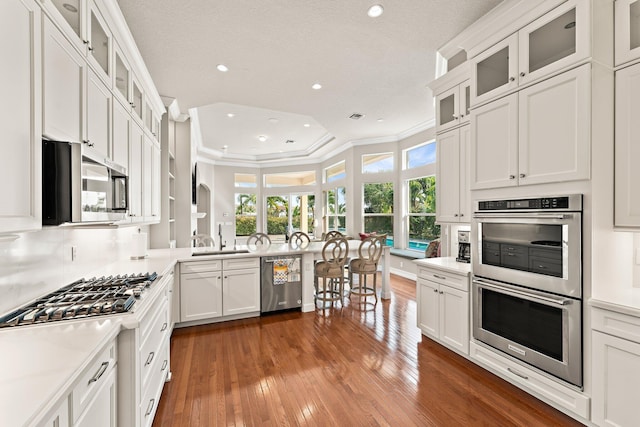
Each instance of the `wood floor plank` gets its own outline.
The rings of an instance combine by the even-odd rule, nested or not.
[[[174,330],[171,345],[172,382],[166,383],[153,426],[295,426],[302,425],[325,426],[573,426],[579,423],[426,337],[422,336],[416,324],[415,282],[392,275],[392,300],[381,300],[375,305],[346,300],[344,306],[307,313],[287,312],[248,319]]]

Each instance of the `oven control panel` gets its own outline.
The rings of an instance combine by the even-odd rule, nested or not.
[[[480,212],[485,211],[509,211],[513,210],[534,211],[560,210],[561,211],[580,211],[582,208],[582,195],[579,195],[547,197],[518,199],[492,200],[478,201],[476,211]]]

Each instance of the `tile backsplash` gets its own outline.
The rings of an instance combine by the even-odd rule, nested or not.
[[[37,232],[19,233],[17,240],[0,242],[0,315],[5,313],[42,295],[55,290],[80,278],[101,275],[101,267],[105,265],[130,256],[131,246],[131,235],[138,232],[138,227],[130,227],[106,229],[59,227],[46,227]],[[75,259],[72,261],[72,250],[75,246]],[[147,231],[144,227],[142,231]]]

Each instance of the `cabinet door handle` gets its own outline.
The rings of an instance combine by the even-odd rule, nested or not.
[[[466,115],[463,114],[461,114],[460,117],[462,118]]]
[[[448,279],[444,276],[439,275],[435,274],[433,274],[433,276],[439,279],[445,280]]]
[[[164,371],[166,369],[168,362],[168,361],[166,358],[163,362],[161,369],[161,371]]]
[[[456,213],[455,212],[454,217],[458,217],[458,214]]]
[[[515,77],[510,77],[509,80],[511,82],[515,81]]]
[[[92,48],[89,44],[88,49],[91,53],[94,49],[95,48]]]
[[[166,330],[168,325],[167,326],[167,322],[165,322],[162,327],[161,329],[161,333],[162,332]]]
[[[149,365],[152,361],[154,357],[155,353],[154,352],[150,352],[147,359],[145,363],[145,366]]]
[[[525,178],[526,175],[523,173],[522,173],[518,176],[521,178]]]
[[[460,217],[463,217],[465,215],[462,213],[460,213]]]
[[[443,291],[439,291],[439,294],[443,294],[444,292]]]
[[[145,414],[145,416],[149,416],[151,413],[153,409],[155,401],[155,398],[152,398],[149,403],[147,410]]]
[[[435,293],[438,293],[438,290],[437,289],[433,289],[434,294]]]
[[[83,44],[88,45],[89,43],[89,41],[87,40],[83,40]]]
[[[459,119],[458,118],[458,116],[454,115],[451,117],[455,120]]]
[[[228,276],[224,276],[225,279],[228,279]]]
[[[511,180],[515,179],[515,175],[509,175],[509,179]]]
[[[525,76],[525,72],[520,72],[520,76],[523,77]]]
[[[88,381],[88,385],[99,380],[106,370],[109,365],[109,361],[107,361],[102,363],[99,369],[93,377]]]
[[[516,255],[512,253],[507,253],[507,257],[508,256],[512,257]]]
[[[547,267],[543,265],[538,265],[537,267],[540,269],[546,269]]]

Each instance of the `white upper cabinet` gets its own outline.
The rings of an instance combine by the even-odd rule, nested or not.
[[[589,2],[573,0],[566,2],[472,59],[472,85],[471,104],[478,105],[516,89],[519,85],[524,85],[564,70],[590,56],[591,49],[590,40],[590,13]]]
[[[110,124],[112,96],[110,91],[91,69],[87,76],[86,128],[86,132],[84,142],[85,146],[90,148],[111,159],[110,150]]]
[[[437,131],[440,132],[468,122],[470,113],[469,109],[470,105],[470,81],[468,80],[463,83],[452,88],[436,96],[436,115]]]
[[[590,65],[586,64],[577,68],[477,108],[472,116],[471,161],[471,189],[493,188],[586,179],[590,177],[591,80]]]
[[[640,198],[637,190],[640,179],[640,146],[639,142],[640,138],[640,63],[616,72],[615,117],[615,225],[625,227],[640,227]]]
[[[513,186],[517,185],[516,177],[518,165],[518,111],[517,94],[513,94],[484,105],[474,110],[471,119],[471,151],[470,155],[471,163],[471,176],[470,183],[471,189],[477,189]]]
[[[136,123],[130,123],[130,130],[129,155],[129,215],[133,223],[143,221],[142,210],[142,197],[143,185],[142,181],[143,167],[143,133],[141,128]]]
[[[89,53],[88,58],[90,62],[101,76],[107,85],[112,85],[110,78],[111,74],[111,54],[112,37],[107,25],[96,5],[95,1],[91,0],[88,19],[87,44],[87,49]]]
[[[469,152],[470,126],[464,126],[438,135],[437,140],[437,160],[436,183],[437,187],[436,196],[436,222],[470,222],[469,171]]]
[[[113,102],[112,139],[112,160],[117,164],[129,168],[129,145],[131,120],[130,115],[128,110],[118,102]]]
[[[132,101],[130,104],[133,110],[133,116],[142,127],[143,109],[143,105],[144,99],[143,92],[141,88],[141,85],[137,79],[133,76],[132,83]]]
[[[615,65],[620,65],[640,58],[640,0],[616,0],[614,4],[615,10]]]
[[[78,142],[82,141],[83,92],[86,68],[84,59],[48,18],[43,18],[43,136],[54,140]]]
[[[0,55],[4,62],[0,69],[0,77],[3,82],[3,101],[0,107],[0,116],[2,120],[2,156],[0,156],[0,179],[3,183],[0,192],[2,200],[0,204],[0,233],[41,229],[41,116],[42,112],[41,97],[41,16],[39,4],[32,0],[1,0],[0,5]]]

